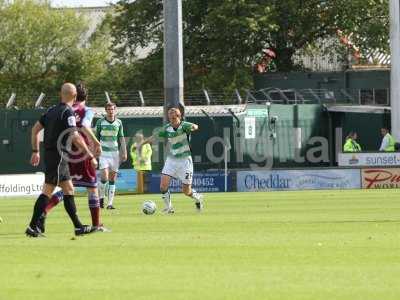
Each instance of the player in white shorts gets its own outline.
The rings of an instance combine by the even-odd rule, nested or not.
[[[104,200],[107,184],[108,186],[107,192],[108,202],[107,209],[115,209],[113,202],[116,188],[115,187],[115,183],[120,163],[126,161],[127,157],[126,147],[122,123],[120,119],[116,118],[116,105],[110,102],[105,105],[106,117],[98,120],[96,124],[96,135],[101,145],[102,153],[99,159],[99,169],[101,172],[101,181],[99,185],[99,190],[100,206],[104,208]],[[119,143],[121,148],[119,152]]]
[[[169,123],[164,126],[157,134],[158,137],[167,139],[168,143],[168,155],[161,173],[160,190],[162,194],[162,198],[165,204],[164,213],[174,213],[174,209],[172,205],[171,196],[169,188],[171,178],[176,178],[182,181],[182,192],[187,196],[191,197],[195,201],[196,209],[200,212],[203,208],[203,196],[195,191],[192,187],[193,169],[193,163],[191,155],[191,151],[189,143],[189,139],[191,132],[198,130],[198,125],[188,122],[182,121],[181,116],[181,111],[177,108],[170,108],[168,111],[168,115]],[[145,143],[152,140],[156,137],[153,136],[143,142]]]
[[[118,172],[119,168],[120,161],[119,154],[115,155],[105,156],[100,157],[99,162],[99,170],[108,169],[113,172],[116,173]]]

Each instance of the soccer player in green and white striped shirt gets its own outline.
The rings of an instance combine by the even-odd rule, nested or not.
[[[123,125],[120,119],[116,118],[116,105],[110,102],[105,105],[106,117],[98,120],[95,128],[97,137],[100,142],[102,150],[102,153],[99,160],[99,168],[101,172],[101,181],[99,187],[99,195],[101,207],[104,208],[104,200],[107,183],[108,185],[108,192],[107,190],[108,202],[107,209],[115,209],[113,203],[115,192],[115,183],[120,163],[126,161],[127,157],[126,145],[124,137]],[[119,146],[122,148],[120,152]]]
[[[174,213],[169,188],[171,178],[176,178],[182,181],[182,191],[185,195],[190,197],[195,200],[195,204],[198,211],[203,210],[203,196],[195,191],[192,187],[193,167],[193,163],[191,155],[191,151],[189,143],[189,139],[191,132],[198,130],[198,125],[181,120],[181,111],[177,108],[170,108],[168,111],[168,115],[169,123],[164,126],[156,135],[160,138],[165,138],[168,143],[168,153],[161,175],[160,189],[162,194],[162,198],[165,204],[164,213]],[[155,138],[155,135],[145,141],[144,144]]]

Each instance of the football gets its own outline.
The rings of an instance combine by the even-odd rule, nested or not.
[[[155,202],[154,202],[150,200],[146,200],[143,204],[142,206],[142,210],[144,214],[149,215],[154,214],[156,210],[156,206]]]

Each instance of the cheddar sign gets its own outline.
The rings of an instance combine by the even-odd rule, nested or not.
[[[362,183],[362,188],[369,189],[381,189],[400,188],[400,168],[372,168],[370,169],[363,169],[361,173]]]

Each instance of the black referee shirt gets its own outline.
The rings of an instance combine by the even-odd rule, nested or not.
[[[65,150],[66,142],[68,138],[70,132],[74,130],[76,126],[76,121],[74,113],[71,107],[64,103],[60,103],[48,109],[46,113],[42,115],[39,121],[44,128],[44,144],[45,150],[52,151],[57,150],[57,143],[60,138],[60,150]]]

